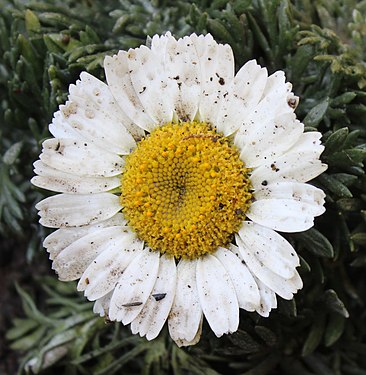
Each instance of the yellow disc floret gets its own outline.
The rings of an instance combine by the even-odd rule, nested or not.
[[[121,193],[121,202],[124,214],[130,226],[136,231],[140,239],[144,240],[151,248],[178,258],[196,258],[205,254],[214,252],[219,246],[223,246],[230,242],[232,234],[238,230],[252,199],[251,186],[248,175],[249,171],[240,159],[238,151],[223,135],[213,130],[205,123],[190,122],[178,124],[170,123],[158,128],[145,138],[140,141],[136,149],[127,157],[122,179]]]

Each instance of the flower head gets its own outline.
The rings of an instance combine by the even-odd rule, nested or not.
[[[59,278],[65,281],[79,279],[78,288],[90,300],[95,301],[94,312],[131,326],[132,331],[151,340],[157,336],[167,320],[170,336],[179,345],[192,345],[199,341],[204,316],[216,336],[237,331],[239,323],[239,308],[266,316],[277,305],[276,295],[289,300],[303,285],[297,270],[299,259],[291,244],[275,231],[298,232],[311,228],[315,216],[323,213],[324,191],[306,183],[327,169],[319,159],[322,149],[319,132],[304,133],[304,126],[296,118],[294,111],[298,101],[281,70],[270,75],[253,60],[248,62],[235,74],[233,54],[229,46],[216,43],[210,35],[193,35],[177,40],[168,33],[163,36],[153,36],[150,48],[144,46],[104,58],[107,85],[84,71],[75,85],[70,86],[69,100],[55,114],[49,129],[54,137],[45,141],[40,158],[35,164],[34,185],[59,193],[37,203],[41,225],[56,229],[44,242]]]

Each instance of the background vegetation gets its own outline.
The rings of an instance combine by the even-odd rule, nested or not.
[[[348,0],[187,0],[79,0],[45,1],[0,0],[0,290],[0,374],[21,374],[172,374],[319,375],[366,375],[366,251],[366,181],[364,163],[366,152],[366,1]],[[39,225],[34,206],[47,193],[31,186],[32,162],[38,157],[41,142],[49,136],[47,127],[57,106],[66,100],[68,85],[76,81],[81,71],[85,70],[104,80],[102,62],[105,55],[144,44],[147,36],[168,31],[179,37],[191,32],[212,34],[218,41],[228,43],[233,47],[238,68],[249,59],[255,58],[271,72],[283,69],[301,101],[296,113],[308,129],[321,131],[326,149],[321,158],[329,165],[328,171],[313,182],[327,193],[326,212],[308,232],[287,236],[301,256],[301,274],[305,286],[292,301],[279,300],[279,307],[266,319],[254,313],[241,312],[240,331],[217,340],[205,324],[202,342],[188,349],[178,349],[170,340],[166,330],[152,343],[131,334],[128,327],[106,322],[92,313],[92,305],[77,294],[73,283],[60,283],[51,271],[42,243],[46,231]]]

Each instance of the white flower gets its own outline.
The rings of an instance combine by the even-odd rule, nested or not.
[[[238,330],[240,308],[267,316],[277,304],[276,295],[289,300],[303,286],[298,272],[299,258],[290,244],[278,232],[299,232],[311,228],[315,216],[323,214],[324,191],[306,183],[327,169],[319,159],[322,149],[319,132],[306,132],[294,113],[298,98],[293,95],[282,70],[270,75],[253,60],[248,62],[235,74],[232,50],[228,45],[217,44],[210,35],[202,36],[192,35],[176,41],[169,33],[163,36],[153,36],[150,49],[144,46],[104,59],[107,85],[84,71],[76,85],[70,85],[69,101],[55,114],[49,129],[54,137],[44,142],[40,160],[35,162],[33,185],[60,193],[45,199],[37,204],[42,225],[56,229],[44,242],[59,278],[64,281],[80,279],[77,287],[90,300],[95,302],[94,311],[126,325],[130,323],[132,331],[151,340],[157,336],[167,320],[171,337],[179,345],[191,345],[199,342],[204,315],[217,337]]]

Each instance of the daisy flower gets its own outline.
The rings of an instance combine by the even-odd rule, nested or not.
[[[36,204],[43,227],[58,228],[43,241],[61,281],[79,280],[77,289],[95,303],[93,311],[114,321],[130,324],[132,332],[151,340],[157,336],[166,322],[172,339],[181,347],[199,342],[204,317],[217,337],[237,331],[239,323],[239,309],[254,311],[265,317],[277,304],[277,295],[288,300],[303,286],[297,270],[299,259],[291,244],[277,232],[299,232],[312,228],[314,217],[323,214],[324,191],[306,183],[327,169],[318,158],[323,150],[318,132],[305,132],[294,113],[298,100],[281,70],[271,75],[254,60],[248,61],[235,75],[233,54],[230,46],[219,44],[209,35],[191,35],[177,40],[168,33],[152,38],[150,47],[143,46],[106,57],[104,63],[107,85],[84,71],[75,85],[70,85],[68,101],[55,114],[49,129],[54,138],[44,141],[40,158],[35,163],[34,185],[58,193]]]

